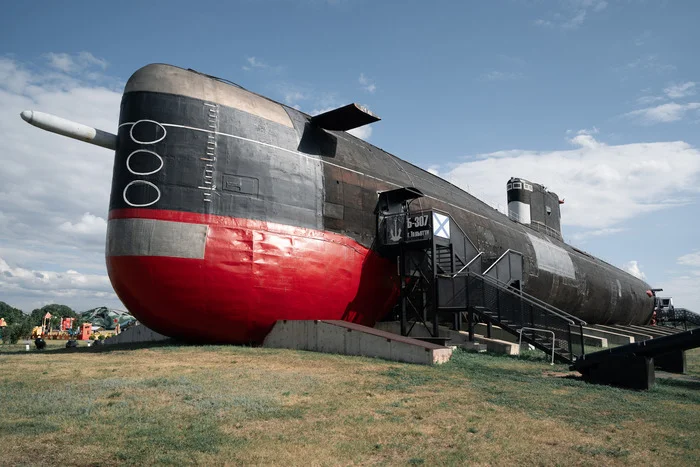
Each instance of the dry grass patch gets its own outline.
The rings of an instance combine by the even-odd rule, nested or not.
[[[99,464],[310,465],[364,464],[445,465],[565,464],[581,465],[666,464],[700,464],[700,391],[688,383],[661,381],[653,391],[635,392],[586,384],[579,380],[550,374],[566,374],[566,366],[551,367],[541,362],[457,352],[450,363],[437,367],[400,364],[379,360],[280,350],[219,346],[154,346],[149,348],[35,352],[0,353],[2,403],[0,407],[0,445],[14,447],[3,452],[0,462],[9,465],[63,464],[74,465]],[[700,352],[689,353],[689,367],[697,368]]]

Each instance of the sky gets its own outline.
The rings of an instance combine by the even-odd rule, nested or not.
[[[0,23],[0,194],[0,299],[26,311],[55,301],[82,310],[98,306],[123,307],[110,286],[103,257],[113,154],[109,151],[38,130],[19,119],[22,109],[40,110],[116,133],[121,95],[126,80],[136,69],[153,62],[167,63],[221,77],[313,115],[355,101],[382,117],[381,122],[355,130],[356,136],[440,176],[502,210],[506,204],[505,182],[513,175],[543,184],[561,197],[564,240],[638,276],[673,297],[675,305],[700,312],[700,118],[699,3],[695,1],[627,0],[509,0],[450,2],[343,0],[240,1],[222,2],[118,2],[12,2],[4,5]]]

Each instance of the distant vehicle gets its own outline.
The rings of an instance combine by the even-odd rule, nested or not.
[[[657,297],[656,299],[656,303],[655,308],[658,310],[668,311],[672,311],[674,310],[673,301],[671,297]]]

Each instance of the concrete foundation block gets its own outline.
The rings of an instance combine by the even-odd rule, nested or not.
[[[490,339],[478,334],[474,334],[474,340],[481,344],[486,345],[487,351],[499,354],[512,355],[516,356],[519,355],[519,347],[517,343],[496,339]],[[468,331],[458,331],[462,334],[468,338]]]
[[[622,356],[612,355],[599,363],[584,370],[583,375],[585,380],[593,383],[611,385],[633,389],[646,390],[652,388],[655,382],[654,359],[650,357],[626,355]]]
[[[342,321],[326,320],[282,320],[277,322],[262,344],[266,347],[316,351],[320,352],[383,358],[389,360],[422,364],[438,364],[448,361],[452,353],[452,349],[376,329]]]
[[[466,350],[480,353],[483,352],[487,352],[488,348],[486,344],[482,343],[479,342],[475,340],[474,342],[469,342],[469,341],[459,344],[459,347]]]
[[[104,340],[104,345],[108,345],[129,344],[155,342],[164,341],[170,339],[169,337],[158,333],[150,329],[143,325],[139,324],[129,328],[117,335],[115,335]]]
[[[672,373],[685,374],[686,372],[686,352],[681,350],[675,350],[670,352],[654,356],[654,366],[658,369]]]
[[[583,335],[584,345],[589,347],[593,347],[608,348],[608,342],[607,338],[592,335],[585,333]]]
[[[485,345],[487,351],[500,354],[513,355],[519,355],[517,343],[507,341],[498,339],[489,339],[484,336],[479,334],[475,334],[474,339],[477,344]],[[440,326],[440,334],[444,336],[449,336],[451,345],[462,346],[469,345],[469,336],[467,331],[455,331],[446,327]],[[374,328],[400,335],[400,322],[395,321],[389,322],[381,322],[376,324]],[[421,325],[416,325],[412,330],[410,337],[430,337],[429,332]],[[500,328],[496,328],[501,332]]]
[[[605,331],[609,331],[617,333],[634,337],[635,342],[639,342],[647,340],[653,338],[650,334],[646,332],[641,332],[630,327],[619,325],[592,325],[593,328]]]
[[[478,323],[474,325],[474,332],[480,335],[488,338],[495,339],[503,341],[517,343],[518,341],[518,336],[514,335],[507,331],[497,326],[491,326],[491,335],[492,336],[488,337],[487,330],[487,325],[483,323]]]
[[[603,330],[596,328],[585,326],[583,328],[584,335],[589,335],[604,338],[607,340],[608,345],[613,345],[617,346],[622,345],[627,345],[635,342],[635,338],[633,336],[613,331]]]

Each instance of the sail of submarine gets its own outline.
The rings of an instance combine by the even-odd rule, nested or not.
[[[483,254],[486,267],[508,249],[523,253],[523,291],[594,324],[645,324],[650,319],[654,301],[645,292],[651,288],[641,280],[601,260],[567,245],[561,240],[558,196],[535,183],[515,178],[507,182],[510,218],[450,183],[345,132],[379,118],[353,104],[315,117],[196,71],[154,63],[137,70],[127,82],[122,99],[118,132],[114,140],[100,132],[102,147],[116,147],[109,210],[106,256],[109,277],[119,298],[140,321],[164,335],[209,342],[260,343],[278,319],[342,319],[370,326],[391,311],[399,296],[395,259],[381,256],[374,247],[378,193],[404,187],[415,187],[425,195],[415,201],[419,208],[447,212]],[[96,136],[82,127],[81,140],[88,141]]]

